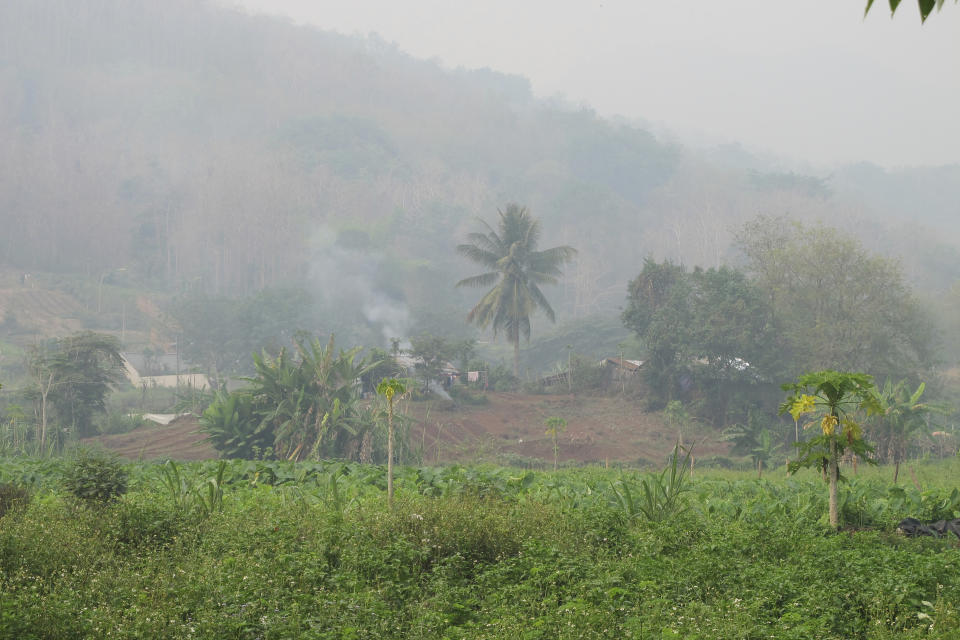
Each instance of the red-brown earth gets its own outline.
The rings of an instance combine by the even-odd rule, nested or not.
[[[450,403],[439,401],[402,401],[398,408],[415,419],[410,430],[412,451],[421,451],[424,463],[461,461],[518,462],[523,459],[553,461],[553,447],[544,423],[551,415],[564,418],[568,425],[559,437],[559,460],[583,463],[661,463],[673,448],[677,434],[665,424],[660,414],[644,412],[641,402],[631,398],[557,395],[533,395],[489,392],[487,404],[452,407]],[[129,459],[164,459],[194,460],[216,457],[216,452],[206,443],[195,418],[183,417],[168,426],[143,427],[128,433],[98,437],[93,440]],[[694,443],[697,456],[725,453],[728,447],[707,427],[695,426],[683,434],[685,443]]]

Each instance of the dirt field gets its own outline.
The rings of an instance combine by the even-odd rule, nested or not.
[[[641,403],[618,397],[593,397],[558,395],[527,395],[507,393],[488,393],[489,404],[445,410],[442,403],[408,402],[405,409],[418,420],[411,432],[414,449],[423,448],[425,462],[460,460],[500,460],[516,456],[530,459],[553,460],[552,440],[545,432],[544,421],[553,415],[567,419],[567,427],[559,439],[559,460],[601,463],[609,462],[649,462],[659,464],[672,451],[677,435],[662,422],[660,414],[643,412]],[[727,445],[716,442],[715,435],[704,440],[706,434],[695,429],[684,435],[685,442],[697,442],[696,451],[699,456],[726,452]]]
[[[205,434],[199,432],[200,425],[196,418],[184,416],[165,426],[158,425],[140,428],[127,433],[102,436],[87,439],[86,442],[99,444],[123,457],[134,460],[172,459],[177,460],[200,460],[217,457],[217,452],[204,440]]]
[[[0,288],[0,320],[5,319],[7,312],[12,313],[18,324],[26,331],[40,335],[64,335],[78,331],[83,324],[76,318],[82,311],[81,306],[71,297],[63,293],[51,290],[22,288]]]
[[[507,393],[488,393],[489,404],[452,409],[446,401],[402,402],[399,409],[416,420],[411,428],[411,449],[423,452],[423,463],[462,461],[518,462],[553,461],[551,438],[546,435],[544,421],[553,415],[567,419],[568,426],[559,439],[559,460],[586,463],[661,463],[672,449],[677,436],[663,422],[659,414],[644,413],[639,403],[628,399],[558,395],[527,395]],[[167,426],[151,426],[123,434],[96,437],[92,440],[130,459],[163,459],[194,460],[216,457],[216,452],[206,443],[195,418],[182,418]],[[693,429],[683,435],[685,443],[695,442],[697,456],[725,453],[727,447],[707,432]]]

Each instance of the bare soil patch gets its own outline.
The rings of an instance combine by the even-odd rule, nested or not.
[[[124,458],[135,460],[141,459],[145,460],[168,459],[188,461],[209,459],[218,457],[217,453],[210,444],[205,441],[205,434],[200,431],[199,421],[193,416],[183,416],[164,426],[157,425],[139,428],[126,433],[101,436],[87,439],[83,442],[100,445]]]
[[[424,464],[458,461],[510,462],[522,460],[553,462],[553,447],[543,422],[549,417],[558,416],[567,420],[567,427],[559,439],[559,459],[566,462],[608,464],[621,463],[662,465],[673,448],[678,434],[667,426],[659,413],[646,413],[638,400],[622,397],[602,397],[559,395],[532,395],[491,392],[486,405],[454,407],[447,401],[405,401],[397,408],[415,419],[410,431],[412,449],[423,451]],[[145,427],[126,433],[88,439],[130,459],[158,459],[197,460],[217,457],[216,451],[205,441],[197,418],[183,417],[167,426]],[[726,453],[728,446],[720,442],[709,428],[695,427],[682,435],[686,444],[694,443],[697,457]]]
[[[567,427],[559,439],[559,460],[583,463],[644,463],[661,464],[673,449],[678,434],[667,426],[659,413],[644,412],[641,401],[632,398],[558,395],[532,395],[492,392],[487,394],[489,404],[451,409],[446,401],[406,402],[404,409],[417,419],[410,431],[414,449],[423,448],[425,462],[508,458],[512,456],[553,461],[553,444],[543,422],[552,415],[567,420]],[[695,427],[683,435],[686,444],[695,443],[697,456],[727,453],[728,445],[717,441],[716,436],[709,428]]]

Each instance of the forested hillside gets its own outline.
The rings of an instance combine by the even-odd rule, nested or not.
[[[11,270],[83,274],[92,287],[119,280],[128,287],[170,295],[251,296],[267,288],[300,287],[320,305],[312,332],[363,328],[385,345],[389,336],[428,330],[452,335],[469,331],[462,319],[472,302],[452,285],[471,271],[453,250],[481,217],[489,219],[508,202],[523,203],[543,222],[544,245],[565,244],[579,249],[560,289],[549,293],[561,321],[601,313],[614,316],[645,257],[713,267],[737,259],[729,245],[737,228],[760,213],[826,222],[859,236],[868,249],[901,256],[910,280],[938,297],[960,278],[955,247],[958,167],[889,172],[867,166],[808,177],[788,167],[686,150],[627,123],[602,119],[587,109],[535,98],[526,79],[483,70],[454,70],[410,57],[383,40],[343,36],[220,8],[199,0],[39,0],[0,4],[0,265]],[[911,234],[893,220],[914,219]]]

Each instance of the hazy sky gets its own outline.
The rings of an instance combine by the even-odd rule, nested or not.
[[[960,163],[960,7],[950,1],[921,27],[915,0],[906,1],[892,20],[885,0],[878,0],[868,19],[862,18],[865,0],[692,0],[671,2],[640,0],[222,0],[255,11],[287,16],[295,21],[349,34],[374,32],[416,57],[440,59],[445,66],[484,67],[527,76],[538,96],[561,95],[571,102],[587,104],[602,114],[641,118],[674,130],[682,137],[701,134],[719,142],[739,141],[751,148],[825,164],[866,160],[889,166]]]

